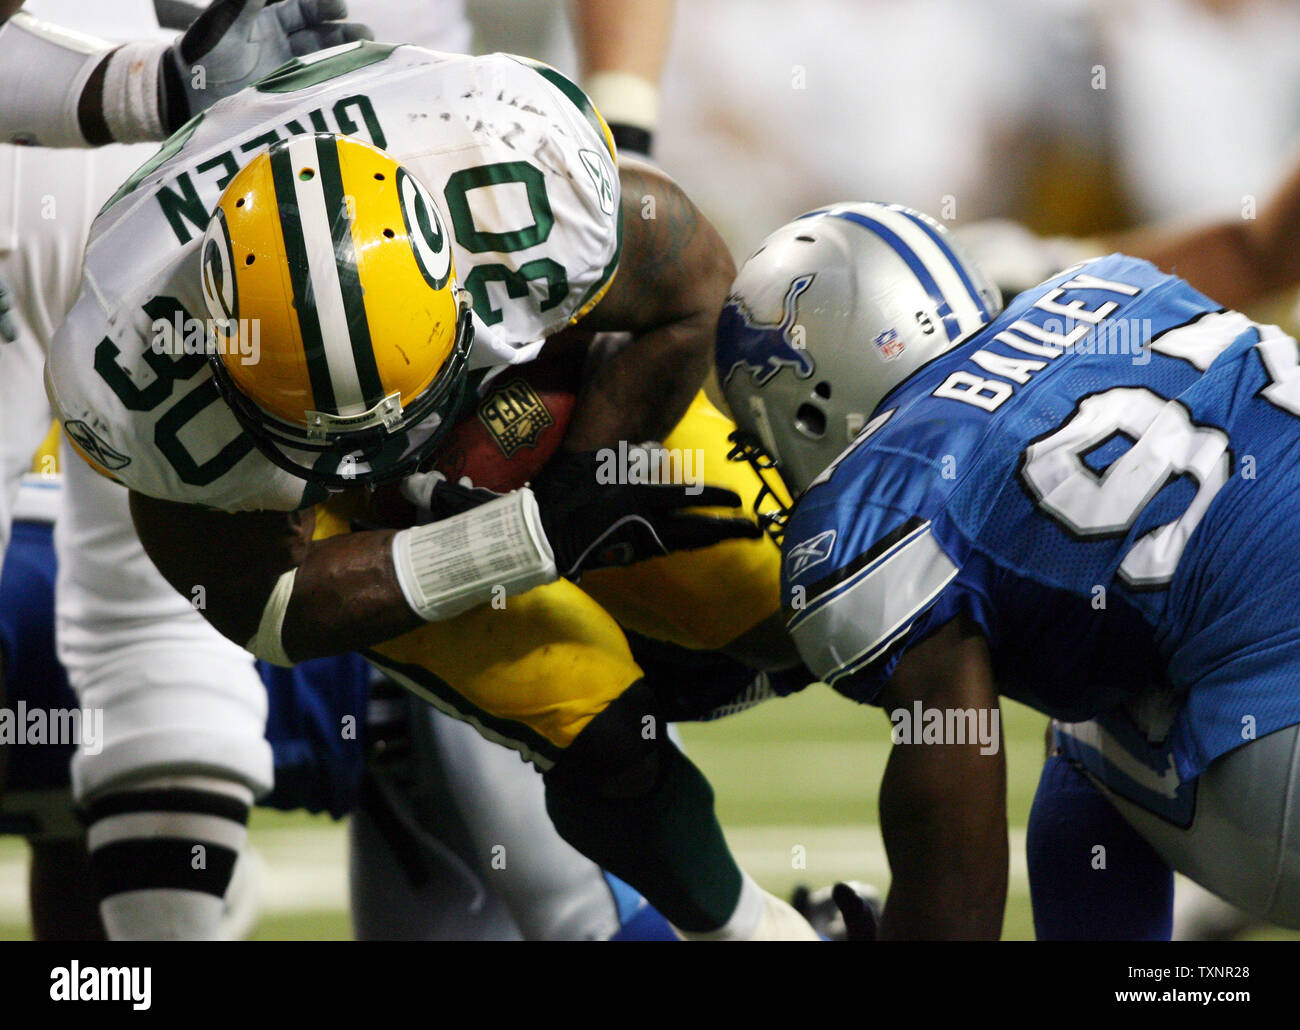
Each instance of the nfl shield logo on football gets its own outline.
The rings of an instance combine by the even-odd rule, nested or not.
[[[874,344],[884,360],[892,360],[903,352],[905,345],[895,329],[891,328],[882,332],[874,338]]]

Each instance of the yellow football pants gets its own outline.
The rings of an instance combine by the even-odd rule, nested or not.
[[[430,623],[366,652],[367,659],[440,708],[475,725],[485,736],[513,747],[545,771],[594,716],[642,676],[619,626],[696,650],[718,650],[775,612],[779,602],[779,549],[765,536],[755,540],[729,540],[705,549],[677,553],[626,568],[585,573],[581,586],[562,580],[504,600],[502,606],[485,605],[449,620]],[[727,434],[735,427],[701,393],[663,445],[680,454],[679,470],[687,482],[729,487],[742,497],[743,514],[750,515],[761,484],[749,465],[727,461]],[[317,508],[316,538],[349,531],[349,522],[335,507]],[[715,513],[736,516],[736,510],[717,509]]]

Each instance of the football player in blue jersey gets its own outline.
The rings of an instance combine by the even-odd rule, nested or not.
[[[1143,261],[1116,254],[1076,266],[1021,294],[1006,306],[935,221],[897,205],[843,204],[810,213],[771,234],[741,269],[719,323],[717,369],[741,432],[739,452],[778,474],[797,502],[784,524],[783,596],[788,627],[807,665],[840,692],[888,711],[895,743],[880,790],[881,827],[894,874],[881,925],[883,937],[998,937],[1007,886],[1006,771],[998,733],[999,693],[1051,715],[1053,743],[1030,818],[1028,860],[1038,937],[1160,938],[1169,936],[1173,868],[1271,922],[1300,926],[1300,815],[1288,801],[1300,784],[1300,627],[1293,603],[1300,586],[1295,527],[1300,523],[1300,345],[1276,327],[1256,324]]]

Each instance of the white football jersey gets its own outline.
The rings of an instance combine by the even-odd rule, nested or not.
[[[91,229],[79,300],[55,339],[47,368],[47,389],[68,435],[85,457],[132,489],[159,498],[229,510],[293,509],[320,499],[320,490],[278,467],[256,449],[216,391],[198,333],[185,332],[186,345],[157,346],[158,338],[206,317],[200,286],[199,242],[223,189],[243,165],[278,140],[309,131],[334,132],[361,138],[388,152],[439,198],[453,231],[456,277],[473,296],[475,333],[470,368],[502,367],[534,358],[546,338],[590,309],[612,279],[620,251],[619,184],[612,142],[599,116],[579,89],[548,66],[503,54],[472,57],[360,42],[296,60],[255,86],[221,102],[180,129],[110,200]]]

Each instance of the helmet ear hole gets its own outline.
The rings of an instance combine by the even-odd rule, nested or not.
[[[823,437],[826,431],[826,417],[824,411],[810,403],[804,403],[796,410],[795,425],[804,435],[816,439]]]
[[[832,395],[832,388],[830,382],[822,380],[814,388],[815,395],[824,400],[829,400]]]

